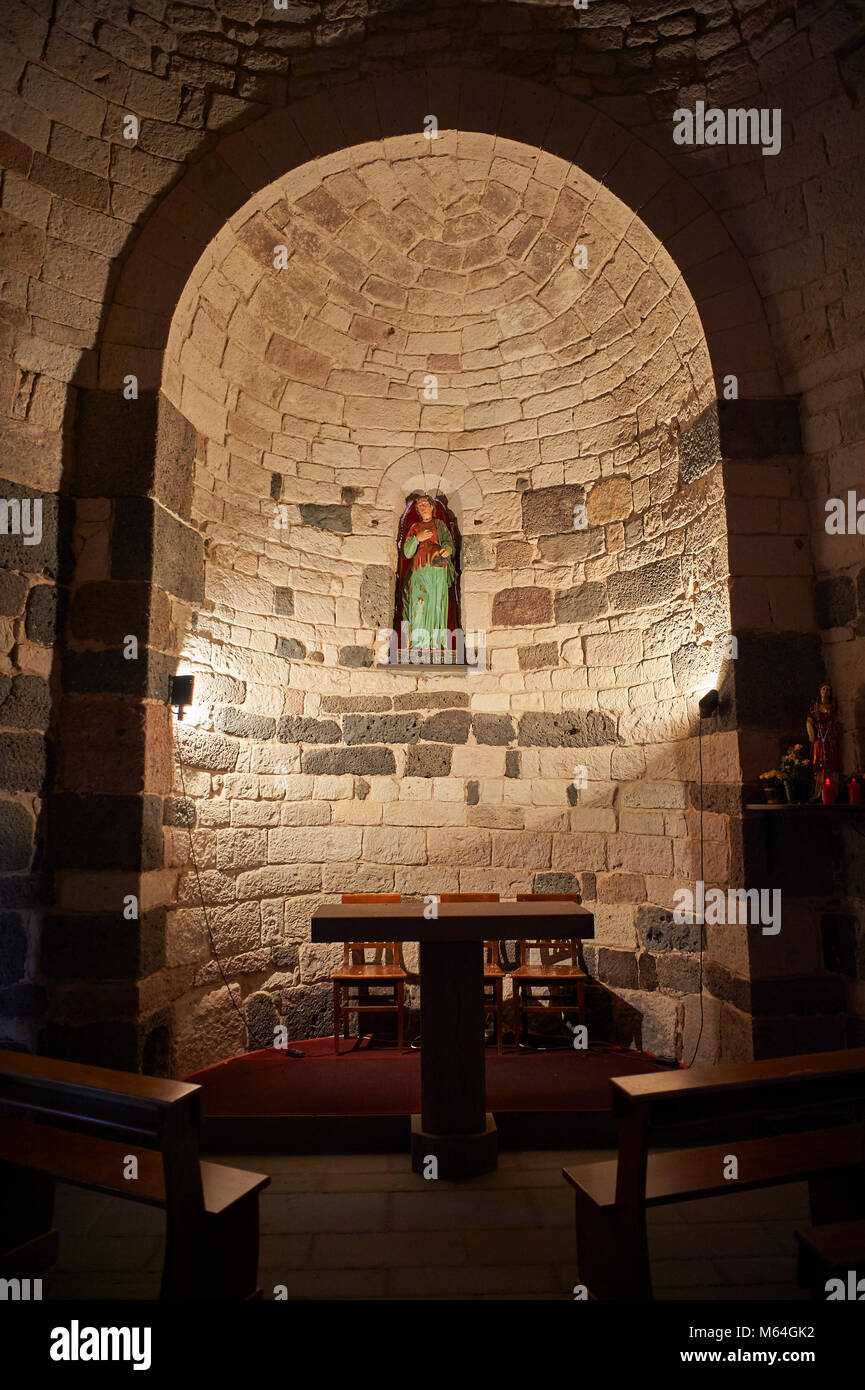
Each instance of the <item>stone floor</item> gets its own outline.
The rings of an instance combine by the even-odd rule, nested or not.
[[[543,1151],[503,1153],[497,1172],[467,1183],[429,1182],[411,1172],[403,1155],[270,1155],[225,1158],[227,1163],[271,1174],[272,1182],[261,1198],[262,1230],[259,1280],[266,1299],[282,1284],[291,1299],[571,1298],[577,1278],[571,1192],[560,1175],[563,1164],[615,1155],[594,1150],[589,1153]],[[794,1228],[808,1223],[807,1188],[801,1184],[669,1206],[649,1214],[655,1297],[666,1299],[802,1299],[807,1295],[795,1287]],[[44,1298],[153,1298],[158,1295],[163,1214],[137,1204],[67,1188],[58,1188],[55,1223],[61,1235],[60,1263],[44,1277]]]

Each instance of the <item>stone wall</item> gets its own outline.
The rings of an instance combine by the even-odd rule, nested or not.
[[[860,234],[858,16],[826,0],[796,6],[704,0],[686,9],[594,3],[582,14],[568,5],[353,5],[350,18],[313,3],[277,13],[255,0],[117,7],[105,0],[6,2],[1,20],[3,300],[0,353],[6,496],[43,494],[46,554],[3,540],[2,676],[12,682],[0,730],[4,745],[2,901],[10,946],[3,960],[5,1035],[15,1043],[140,1066],[146,1042],[169,1028],[175,988],[163,974],[164,914],[175,888],[154,836],[168,769],[164,685],[171,658],[185,645],[204,567],[194,542],[211,518],[206,498],[227,469],[269,507],[276,474],[289,508],[319,506],[318,483],[329,490],[328,508],[376,509],[342,493],[365,485],[314,454],[349,438],[270,428],[271,401],[209,395],[193,363],[220,334],[218,299],[194,326],[176,311],[200,257],[236,216],[254,251],[248,204],[291,170],[317,162],[313,186],[333,172],[336,153],[372,141],[384,160],[388,143],[436,112],[443,131],[481,132],[556,153],[620,199],[671,257],[703,327],[686,339],[690,351],[707,341],[715,389],[674,379],[670,399],[651,403],[650,417],[685,430],[732,372],[742,399],[800,398],[806,462],[785,450],[783,492],[768,492],[738,601],[758,590],[772,606],[744,627],[801,634],[782,651],[810,671],[805,616],[813,601],[808,549],[816,566],[821,653],[841,699],[847,765],[860,758],[862,559],[857,539],[826,536],[823,504],[855,484],[863,429]],[[673,111],[698,100],[781,108],[785,132],[781,154],[767,159],[754,147],[676,147],[671,136]],[[356,620],[362,577],[332,618],[259,609],[286,660],[339,667],[341,647],[369,651],[364,620]],[[826,912],[824,969],[845,979],[848,1008],[862,1016],[862,987],[850,962],[863,914],[852,839],[841,888]],[[656,533],[636,542],[626,525],[652,512],[631,458],[612,465],[632,483],[631,512],[603,526],[610,554],[584,557],[606,587]],[[266,387],[268,369],[292,375],[295,393],[322,391],[315,356],[260,358],[255,328],[234,308],[232,380],[243,383],[245,351]],[[138,889],[153,921],[94,984],[124,891]],[[169,396],[202,435],[192,533],[188,426],[158,439],[156,394],[163,379]],[[502,493],[519,509],[521,492],[599,482],[541,473],[565,461],[542,453],[529,470],[518,460]],[[412,414],[401,448],[459,452],[452,423]],[[481,413],[463,419],[464,446],[505,467],[481,433],[518,423],[481,424],[489,399],[439,401]],[[463,518],[491,504],[481,459],[458,482]],[[379,358],[393,401],[418,407],[417,380]],[[519,510],[495,520],[540,562],[546,533],[526,534]],[[785,711],[767,713],[772,736],[798,726],[797,690]],[[245,312],[263,276],[235,256]],[[123,636],[138,633],[147,656],[138,669],[120,663]],[[416,354],[451,389],[449,350]],[[379,498],[382,526],[407,478],[395,472]],[[333,655],[291,627],[332,625]],[[271,304],[276,332],[296,343],[290,309]],[[363,407],[347,381],[334,390],[362,425]],[[229,414],[245,433],[232,462],[225,452]],[[783,498],[806,503],[808,540],[798,529]],[[359,318],[387,320],[387,299],[366,300]],[[357,291],[346,271],[348,247],[335,247],[342,290]],[[601,637],[571,614],[567,640]],[[499,661],[536,642],[519,638],[499,642]],[[37,1040],[46,987],[56,1022]],[[778,449],[761,447],[735,457],[757,467]],[[517,590],[529,557],[507,551]],[[173,323],[186,360],[163,353]],[[663,448],[640,424],[640,456]],[[95,824],[108,867],[90,863]],[[599,422],[584,414],[587,463]],[[121,399],[127,374],[138,378],[138,402]],[[50,654],[53,628],[75,655]],[[124,138],[126,113],[141,121],[136,141]],[[84,1014],[96,1020],[86,1041],[74,1022]],[[142,543],[126,551],[132,517]],[[735,611],[740,546],[731,567]],[[60,661],[70,697],[60,708]],[[628,253],[614,267],[623,288]],[[742,747],[750,777],[758,756]],[[108,692],[112,718],[96,713]],[[786,543],[766,548],[777,526]],[[43,950],[45,927],[60,943]],[[254,475],[263,458],[267,487]]]

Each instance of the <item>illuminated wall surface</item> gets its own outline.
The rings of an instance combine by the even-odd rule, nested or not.
[[[329,1033],[333,949],[309,944],[310,912],[343,892],[579,891],[597,923],[584,957],[595,981],[589,1034],[688,1061],[701,1023],[699,931],[673,917],[677,891],[696,884],[782,890],[781,930],[727,921],[706,924],[701,1062],[816,1050],[863,1040],[861,831],[798,820],[768,854],[763,821],[742,815],[828,677],[840,706],[843,772],[864,770],[865,474],[862,465],[861,73],[846,55],[854,25],[838,7],[667,5],[353,5],[350,18],[238,0],[205,7],[151,3],[120,15],[87,0],[45,19],[21,4],[3,7],[3,510],[1,606],[0,1003],[3,1043],[113,1066],[179,1074],[243,1050],[245,1033],[207,939],[192,851],[220,962],[258,1046],[284,1021],[292,1038]],[[462,626],[482,642],[483,662],[457,671],[382,668],[394,612],[397,520],[417,490],[444,493],[460,527]],[[195,673],[194,703],[177,726],[165,703],[171,673]],[[703,852],[700,858],[698,698],[715,687],[721,707],[702,724]]]

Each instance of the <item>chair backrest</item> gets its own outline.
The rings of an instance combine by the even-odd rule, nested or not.
[[[393,964],[398,963],[398,944],[391,941],[365,941],[346,942],[344,946],[344,966],[351,964],[351,955],[353,951],[360,951],[365,964],[365,949],[391,951]],[[400,903],[403,895],[396,893],[343,893],[340,900],[344,904]]]
[[[498,893],[443,893],[439,895],[439,900],[443,903],[479,903],[483,902],[496,903],[500,901],[500,897]]]
[[[865,1047],[848,1050],[637,1075],[611,1078],[614,1111],[619,1121],[619,1157],[616,1200],[631,1207],[640,1202],[645,1191],[647,1155],[652,1133],[660,1127],[691,1126],[707,1121],[724,1121],[771,1117],[772,1133],[794,1133],[801,1127],[802,1113],[827,1107],[856,1106],[860,1124],[865,1093]],[[865,1166],[865,1127],[863,1123],[862,1161]],[[830,1126],[845,1122],[830,1115]]]
[[[528,952],[533,949],[550,951],[568,955],[573,966],[577,967],[579,942],[572,939],[560,939],[552,938],[544,939],[532,938],[534,939],[519,941],[521,967],[528,963]],[[539,901],[572,902],[579,905],[582,901],[579,893],[517,893],[516,902],[535,902]]]
[[[401,895],[396,893],[342,893],[341,898],[341,903],[346,904],[379,903],[400,903],[402,899]]]
[[[23,1112],[24,1120],[43,1119],[54,1128],[69,1129],[129,1143],[130,1147],[158,1150],[162,1156],[167,1206],[181,1203],[187,1216],[204,1210],[199,1150],[200,1086],[2,1050],[0,1054],[0,1108]]]

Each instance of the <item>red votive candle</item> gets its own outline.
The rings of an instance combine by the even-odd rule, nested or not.
[[[852,777],[848,785],[848,800],[850,805],[861,805],[862,791],[861,783],[856,777]]]
[[[836,800],[836,788],[832,779],[828,777],[824,779],[822,791],[822,800],[824,805],[834,805]]]

